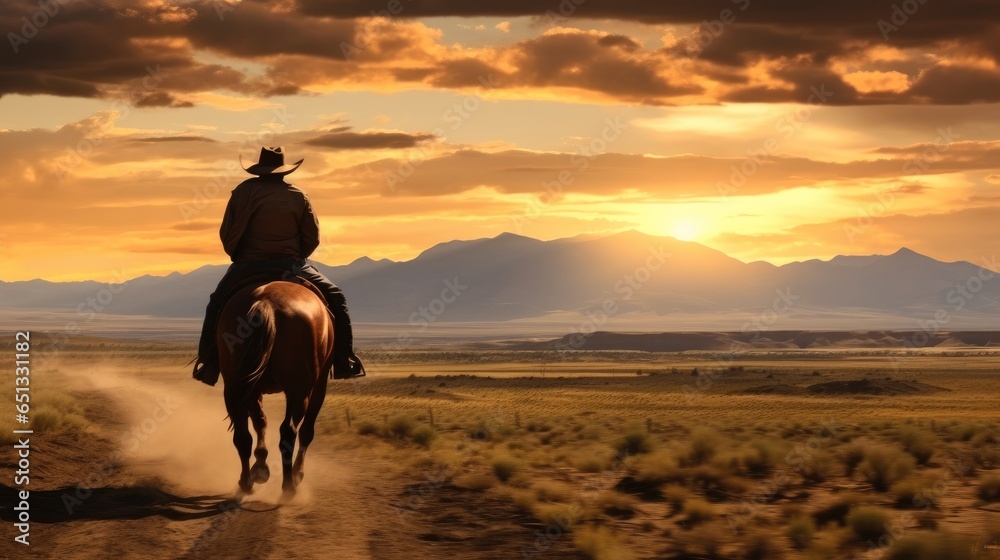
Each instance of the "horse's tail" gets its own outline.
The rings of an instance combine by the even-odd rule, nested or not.
[[[256,299],[239,322],[244,322],[241,328],[249,327],[249,334],[244,339],[245,345],[234,380],[242,388],[241,405],[254,394],[254,388],[266,369],[273,351],[276,336],[275,313],[273,306],[267,299]],[[232,417],[227,415],[230,422],[229,430],[233,431],[234,427]]]
[[[252,328],[251,333],[247,341],[246,351],[243,356],[238,373],[237,379],[243,379],[253,385],[259,380],[267,366],[274,347],[276,334],[274,309],[270,302],[264,298],[253,303],[247,313],[246,318]]]

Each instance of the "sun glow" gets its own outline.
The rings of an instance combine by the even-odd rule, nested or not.
[[[690,220],[679,220],[674,225],[672,231],[672,236],[683,241],[691,241],[695,239],[700,232],[697,224]]]

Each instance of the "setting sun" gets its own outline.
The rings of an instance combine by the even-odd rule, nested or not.
[[[695,239],[700,232],[698,227],[694,221],[690,220],[679,220],[674,226],[672,236],[680,240],[687,241],[691,241]]]

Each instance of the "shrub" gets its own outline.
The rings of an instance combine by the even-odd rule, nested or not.
[[[56,412],[49,410],[42,410],[34,413],[31,417],[31,426],[33,430],[45,431],[50,430],[56,427],[60,424],[60,420],[59,416]]]
[[[683,503],[683,511],[685,515],[684,521],[690,525],[696,525],[714,518],[715,512],[712,506],[705,500],[698,498],[690,498]]]
[[[522,470],[523,466],[521,462],[513,457],[505,456],[499,456],[493,458],[492,465],[492,469],[497,478],[502,482],[507,482],[513,475]]]
[[[649,453],[653,449],[654,443],[650,435],[643,428],[637,427],[633,427],[621,437],[616,445],[616,449],[620,455],[637,455]]]
[[[510,497],[512,502],[522,511],[528,513],[533,513],[538,504],[536,493],[530,490],[518,489],[509,489],[508,494]]]
[[[731,499],[735,496],[743,495],[753,489],[753,484],[746,479],[731,475],[728,471],[706,465],[688,469],[690,485],[700,488],[710,499],[722,500]]]
[[[807,548],[812,541],[816,528],[815,524],[810,517],[800,516],[792,519],[789,523],[786,529],[786,535],[794,547],[801,550]]]
[[[970,441],[978,434],[986,430],[986,427],[978,424],[962,424],[955,426],[950,430],[953,437],[962,441]]]
[[[706,428],[700,428],[693,431],[691,435],[691,439],[690,460],[696,464],[701,464],[711,459],[717,452],[720,442],[720,437],[716,431]]]
[[[783,557],[784,551],[779,544],[771,535],[758,532],[750,535],[743,541],[742,546],[743,551],[742,558],[746,560],[777,560]]]
[[[664,500],[672,507],[674,512],[680,511],[683,507],[684,503],[694,495],[687,487],[673,485],[669,485],[661,488],[661,494]]]
[[[533,510],[533,515],[549,528],[558,528],[563,531],[570,531],[583,515],[582,507],[577,504],[547,503],[537,505]]]
[[[982,479],[979,484],[978,494],[981,499],[989,501],[993,501],[1000,500],[1000,476],[993,475]]]
[[[937,437],[932,433],[911,427],[904,427],[899,430],[898,438],[905,451],[911,454],[920,465],[926,464],[932,456],[937,444]]]
[[[630,518],[635,515],[636,500],[630,496],[613,491],[604,491],[595,498],[594,504],[604,513],[612,516],[624,518]]]
[[[1000,449],[996,446],[985,446],[975,448],[972,453],[973,462],[980,468],[992,468],[1000,465]]]
[[[878,491],[885,491],[893,484],[908,475],[914,468],[915,459],[910,455],[892,449],[880,448],[872,448],[866,452],[864,461],[860,464],[859,469],[867,481],[872,484],[873,488]]]
[[[864,460],[865,454],[865,448],[857,444],[853,444],[851,445],[845,446],[842,452],[842,461],[845,467],[845,474],[848,478],[852,477],[859,464]]]
[[[915,535],[902,538],[896,541],[884,557],[885,560],[973,560],[979,557],[975,550],[974,543],[970,540],[947,535]]]
[[[573,467],[582,472],[587,473],[598,473],[603,471],[608,468],[610,461],[607,450],[602,450],[595,447],[590,447],[574,453],[569,456],[567,460]]]
[[[399,438],[405,438],[409,436],[411,431],[416,427],[417,421],[413,418],[409,416],[395,416],[389,420],[387,427],[388,433],[394,437]]]
[[[679,534],[675,539],[675,549],[672,558],[719,558],[721,549],[724,543],[722,532],[715,527],[707,526],[695,527],[685,534]]]
[[[357,433],[360,435],[369,435],[378,434],[379,430],[378,425],[373,422],[369,421],[363,421],[357,424]]]
[[[923,479],[912,479],[904,480],[892,486],[890,492],[895,498],[895,504],[899,507],[913,508],[936,507],[938,504],[939,496],[936,487],[937,479],[927,478]]]
[[[438,436],[437,432],[431,427],[424,424],[420,424],[411,430],[409,434],[411,439],[420,446],[428,447],[432,441],[434,441]]]
[[[635,467],[635,478],[640,481],[655,483],[660,483],[670,481],[676,481],[684,478],[678,468],[677,460],[672,454],[665,450],[661,450],[644,456],[637,461]]]
[[[846,523],[857,537],[863,542],[872,541],[878,541],[882,535],[886,533],[888,524],[890,520],[889,516],[882,510],[878,508],[869,506],[859,506],[854,508],[847,514]]]
[[[489,441],[492,435],[492,431],[488,424],[484,421],[478,421],[469,431],[469,437],[474,440],[479,441]]]
[[[997,435],[994,428],[984,428],[974,436],[971,440],[972,445],[977,448],[983,446],[1000,444],[1000,439]]]
[[[544,502],[568,502],[572,501],[576,493],[569,485],[553,480],[546,480],[537,483],[532,487],[538,500]]]
[[[820,451],[804,456],[795,468],[801,475],[805,481],[815,483],[824,482],[834,475],[835,467],[835,459],[831,454],[825,451]]]
[[[631,560],[635,557],[631,552],[611,530],[605,527],[592,527],[588,526],[574,532],[573,542],[576,549],[592,560]]]
[[[542,423],[537,421],[531,421],[526,425],[526,429],[531,432],[545,432],[549,431],[553,428],[546,423]]]
[[[483,473],[472,473],[455,478],[453,483],[456,487],[468,490],[479,491],[484,491],[494,486],[495,479],[487,474]]]
[[[749,443],[751,452],[743,458],[743,463],[747,468],[750,473],[759,475],[768,473],[772,471],[774,467],[781,463],[786,454],[786,448],[778,442],[772,440],[756,439]]]
[[[821,527],[834,522],[841,526],[846,525],[846,516],[853,507],[863,501],[863,496],[856,494],[846,494],[841,496],[831,504],[812,513],[817,525]]]

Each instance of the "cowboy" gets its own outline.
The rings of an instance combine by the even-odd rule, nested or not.
[[[262,147],[258,163],[243,168],[254,177],[243,182],[232,191],[220,230],[220,236],[225,250],[233,262],[210,298],[207,308],[193,374],[194,378],[213,386],[220,375],[215,331],[223,307],[234,286],[248,275],[265,270],[282,269],[310,282],[324,294],[327,305],[334,318],[334,348],[333,377],[339,379],[365,376],[364,366],[353,351],[353,335],[345,297],[342,291],[305,260],[319,246],[319,224],[308,197],[302,190],[286,182],[283,178],[297,169],[304,160],[285,165],[283,147]]]

